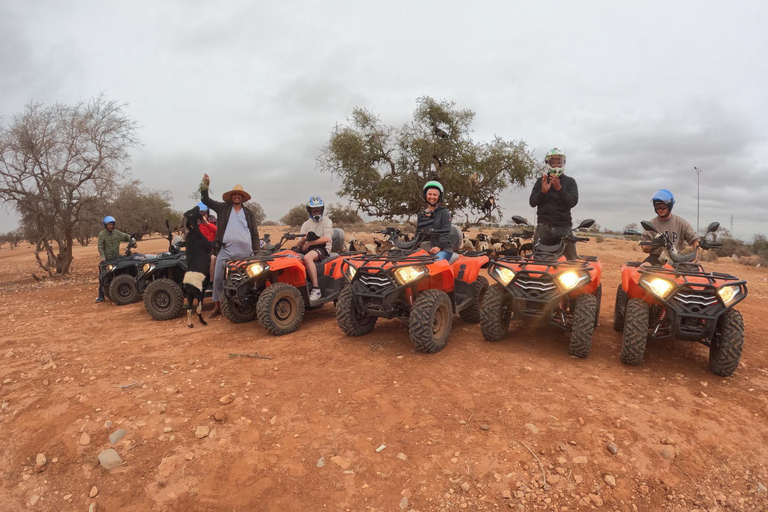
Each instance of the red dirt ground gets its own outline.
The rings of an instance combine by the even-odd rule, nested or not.
[[[236,325],[221,317],[189,330],[182,318],[166,322],[152,321],[141,302],[123,307],[96,303],[96,247],[77,248],[73,276],[37,283],[29,275],[37,270],[32,248],[0,249],[0,305],[6,316],[0,339],[1,510],[68,510],[101,510],[211,511],[574,510],[669,511],[768,510],[768,367],[766,306],[768,271],[722,259],[707,268],[733,273],[749,281],[750,296],[739,307],[745,318],[746,340],[741,366],[732,378],[720,378],[708,372],[708,348],[686,341],[650,343],[644,363],[630,368],[619,363],[621,335],[612,329],[613,302],[621,261],[641,259],[635,243],[609,239],[580,246],[583,253],[599,255],[604,263],[604,300],[589,359],[569,358],[566,337],[558,329],[513,332],[501,343],[485,342],[478,326],[455,317],[450,342],[444,351],[430,355],[413,353],[403,322],[381,320],[370,336],[348,339],[337,327],[332,305],[308,312],[297,333],[272,338],[256,322]],[[107,436],[120,427],[128,432],[115,446],[124,464],[108,472],[99,465],[96,455],[111,445]],[[163,239],[138,243],[141,252],[163,251]],[[230,353],[255,352],[273,359],[229,358]],[[35,457],[42,452],[48,460],[42,472],[35,472]],[[194,431],[202,425],[211,429],[208,436],[198,440]],[[606,447],[612,441],[619,449],[614,456]]]

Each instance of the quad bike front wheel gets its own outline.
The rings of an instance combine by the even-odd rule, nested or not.
[[[355,305],[354,296],[351,286],[345,286],[337,300],[336,307],[336,316],[338,324],[342,331],[348,336],[363,336],[370,333],[374,328],[378,317],[359,314]]]
[[[447,343],[452,324],[453,310],[450,297],[442,290],[431,289],[422,292],[418,295],[411,310],[409,320],[409,334],[415,350],[419,352],[434,353],[441,351]]]
[[[726,377],[733,375],[738,367],[743,348],[744,340],[744,327],[742,315],[739,311],[732,309],[723,314],[710,346],[709,363],[710,370],[716,375]]]
[[[228,300],[226,296],[222,296],[220,306],[222,315],[234,323],[243,323],[253,321],[256,317],[256,305],[246,306],[240,306],[229,300]]]
[[[297,330],[303,318],[305,307],[304,300],[299,290],[295,287],[286,283],[274,283],[261,293],[256,306],[257,317],[261,325],[274,335],[285,335]]]
[[[620,358],[622,363],[630,365],[637,365],[642,362],[646,348],[649,324],[649,307],[647,303],[640,299],[630,299],[627,303],[625,313],[622,346],[621,354]]]
[[[481,316],[482,306],[484,299],[489,287],[488,280],[483,276],[478,276],[472,286],[473,292],[473,299],[470,305],[460,312],[460,317],[466,322],[473,323],[477,323],[481,322]]]
[[[594,320],[594,327],[597,328],[599,320],[602,298],[602,283],[598,285],[598,286],[594,294],[596,298],[596,312]]]
[[[110,297],[116,305],[126,305],[137,301],[140,295],[137,288],[134,276],[127,274],[122,274],[115,277],[110,284],[109,289],[109,293]]]
[[[182,309],[184,301],[184,295],[182,289],[174,280],[163,278],[151,282],[145,289],[143,300],[146,309],[155,320],[163,321],[176,318]]]
[[[598,300],[596,296],[591,294],[583,294],[576,297],[573,313],[572,327],[570,339],[569,350],[570,354],[580,358],[587,358],[591,349],[593,332],[596,324],[596,318],[598,310]]]
[[[484,337],[488,341],[497,342],[503,340],[507,334],[512,317],[512,297],[505,287],[499,284],[495,284],[489,288],[484,298],[483,305],[481,312],[481,331]]]
[[[615,302],[614,316],[613,327],[615,331],[621,332],[624,328],[625,316],[625,312],[627,304],[627,295],[620,284],[618,285]]]

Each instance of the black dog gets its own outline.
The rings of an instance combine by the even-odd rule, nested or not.
[[[199,230],[198,222],[201,218],[200,208],[196,206],[184,214],[186,227],[188,231],[185,242],[188,268],[183,279],[183,286],[187,301],[187,321],[188,327],[193,328],[191,316],[194,300],[197,299],[198,303],[196,310],[197,315],[202,325],[207,325],[202,315],[202,306],[204,298],[205,282],[209,277],[208,275],[210,266],[211,244]]]

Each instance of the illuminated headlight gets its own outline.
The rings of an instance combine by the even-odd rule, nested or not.
[[[646,281],[652,293],[660,298],[665,298],[672,291],[675,286],[674,284],[667,280],[659,278],[653,278]]]
[[[573,271],[569,271],[561,274],[556,277],[559,283],[565,290],[569,290],[575,288],[582,280],[585,276]]]
[[[253,277],[258,275],[265,271],[268,267],[264,263],[259,262],[253,263],[247,266],[246,271],[249,277]]]
[[[427,269],[423,266],[413,266],[411,267],[404,267],[396,269],[394,273],[396,280],[402,285],[412,282],[420,278],[427,273]]]
[[[346,270],[346,274],[347,278],[351,281],[353,280],[355,276],[357,271],[355,267],[351,265],[347,265]]]
[[[107,272],[111,272],[115,267],[115,265],[111,264],[104,266],[104,271]]]
[[[718,294],[724,303],[727,304],[734,300],[738,296],[740,292],[740,288],[736,286],[726,286],[718,290]]]
[[[150,271],[154,268],[154,265],[149,263],[144,263],[146,264],[142,265],[142,272],[145,273],[149,272]]]
[[[500,283],[506,286],[510,283],[515,276],[515,272],[505,267],[497,266],[495,272],[496,276],[497,276]]]

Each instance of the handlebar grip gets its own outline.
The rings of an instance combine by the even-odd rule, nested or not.
[[[575,237],[575,241],[580,242],[587,242],[591,239],[588,237]]]

